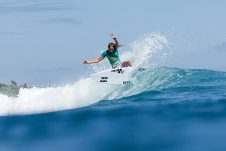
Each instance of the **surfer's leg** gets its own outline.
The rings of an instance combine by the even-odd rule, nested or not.
[[[131,67],[132,66],[132,62],[130,61],[124,61],[121,66],[123,67],[121,68],[126,67]]]

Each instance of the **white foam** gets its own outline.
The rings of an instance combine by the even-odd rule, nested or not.
[[[107,90],[110,86],[106,85],[102,85],[95,83],[92,79],[86,78],[88,79],[82,79],[73,84],[69,84],[64,86],[56,87],[38,88],[36,87],[28,89],[20,89],[18,97],[8,97],[4,95],[0,95],[0,105],[1,103],[0,115],[24,114],[38,113],[49,112],[74,108],[81,107],[94,103],[99,100],[103,99],[106,94],[103,90]]]

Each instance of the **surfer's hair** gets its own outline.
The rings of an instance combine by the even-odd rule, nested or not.
[[[112,45],[114,48],[115,49],[116,49],[116,45],[113,43],[109,43],[108,46],[109,49]]]

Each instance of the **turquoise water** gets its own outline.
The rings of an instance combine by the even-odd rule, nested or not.
[[[20,151],[39,150],[45,151],[54,150],[65,150],[69,151],[76,150],[104,150],[129,150],[182,151],[188,151],[193,150],[198,151],[203,150],[207,151],[216,150],[226,150],[226,144],[225,146],[226,134],[225,130],[226,124],[226,73],[207,70],[193,70],[163,67],[148,70],[133,77],[137,83],[118,88],[110,87],[111,91],[101,99],[87,105],[79,106],[74,106],[74,109],[66,110],[62,108],[63,111],[52,110],[36,113],[37,110],[24,113],[22,107],[15,107],[17,104],[1,113],[0,122],[0,149],[6,151],[16,150]],[[19,112],[12,112],[15,108]],[[10,101],[19,101],[17,100],[7,100]],[[4,106],[2,105],[2,111]]]

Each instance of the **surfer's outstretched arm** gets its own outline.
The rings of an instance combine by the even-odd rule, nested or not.
[[[91,61],[85,60],[84,59],[83,64],[92,64],[97,63],[103,60],[104,58],[101,56],[96,59]]]
[[[115,42],[115,44],[117,48],[121,46],[118,41],[116,37],[113,33],[110,33],[110,35]]]

